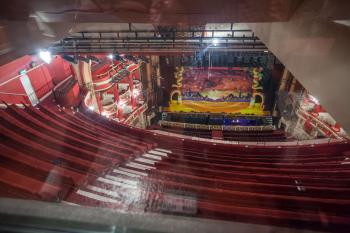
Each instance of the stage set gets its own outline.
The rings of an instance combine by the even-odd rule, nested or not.
[[[175,74],[175,84],[172,85],[172,90],[170,94],[170,104],[164,110],[168,112],[187,112],[210,113],[217,113],[241,115],[249,115],[262,116],[269,115],[270,111],[264,111],[264,96],[262,84],[263,74],[263,68],[259,67],[212,67],[208,68],[198,67],[177,67]]]

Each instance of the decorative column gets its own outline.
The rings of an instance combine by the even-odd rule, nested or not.
[[[117,111],[115,115],[116,118],[122,119],[123,117],[123,113],[122,109],[119,105],[119,91],[118,84],[116,83],[113,88],[114,100],[114,101],[117,105]]]
[[[84,85],[84,77],[82,73],[81,67],[84,62],[80,61],[79,60],[77,64],[73,63],[70,62],[70,68],[74,77],[77,81],[80,87],[83,87]]]
[[[278,91],[280,93],[284,91],[287,91],[285,90],[290,76],[290,72],[285,68],[284,69],[283,74],[281,79]],[[277,109],[277,103],[278,99],[276,99],[274,105],[272,115],[273,117],[277,117],[279,115]]]
[[[140,80],[141,82],[141,71],[140,66],[139,64],[136,75],[136,79]]]
[[[98,110],[101,115],[103,111],[102,100],[101,93],[99,92],[94,92],[96,99],[97,104],[98,106]]]
[[[136,107],[136,99],[133,92],[134,90],[133,78],[133,74],[132,72],[129,76],[129,86],[131,94],[131,98],[132,108],[135,109]]]
[[[283,72],[283,74],[281,79],[280,88],[279,86],[279,91],[284,91],[286,89],[287,83],[289,79],[290,75],[290,72],[285,68]]]
[[[295,77],[292,77],[292,81],[289,91],[289,93],[294,93],[295,88],[297,81]]]

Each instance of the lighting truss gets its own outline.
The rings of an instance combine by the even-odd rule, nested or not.
[[[71,53],[75,52],[82,53],[92,53],[116,51],[124,53],[133,52],[184,52],[204,51],[211,50],[238,51],[242,50],[262,51],[267,50],[266,46],[254,34],[251,30],[197,30],[175,30],[168,31],[156,30],[133,30],[111,31],[84,31],[76,33],[53,44],[50,49],[57,54],[62,53]]]

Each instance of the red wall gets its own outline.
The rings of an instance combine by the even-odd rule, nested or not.
[[[10,82],[10,83],[0,86],[0,99],[2,101],[4,101],[8,103],[19,103],[23,102],[25,103],[29,103],[28,97],[20,95],[12,95],[2,94],[1,92],[10,93],[24,94],[25,95],[25,92],[19,79],[15,79],[15,80]]]
[[[0,67],[0,99],[9,103],[18,104],[22,102],[29,103],[28,97],[24,96],[26,94],[22,85],[19,78],[19,71],[23,69],[31,70],[27,72],[28,77],[29,77],[36,94],[39,99],[47,94],[53,87],[72,74],[69,63],[65,61],[59,56],[55,57],[50,64],[44,64],[40,59],[35,56],[26,55]],[[32,69],[30,67],[30,63],[34,61],[38,66]],[[1,92],[10,93],[21,94],[23,95],[10,95],[2,93]],[[6,83],[9,79],[13,79],[10,82]],[[14,79],[12,78],[17,77]]]
[[[65,106],[78,106],[80,102],[80,88],[77,82],[64,94],[66,95],[57,97],[57,102],[62,105]]]
[[[10,93],[20,94],[24,95],[26,94],[19,79],[19,77],[10,81],[9,80],[17,76],[18,76],[20,70],[24,69],[28,69],[29,65],[34,59],[30,56],[26,55],[2,66],[0,66],[0,94],[0,99],[9,103],[20,103],[22,102],[29,103],[29,102],[26,96],[16,95],[9,95],[1,93],[1,92]]]
[[[61,58],[61,56],[56,56],[56,58],[49,64],[44,65],[46,66],[52,78],[54,84],[56,85],[72,74],[70,67],[70,63]]]
[[[53,86],[53,81],[52,77],[49,72],[48,68],[44,65],[41,66],[28,72],[27,74],[30,79],[31,83],[36,94],[39,99],[41,98],[50,91],[52,90]]]

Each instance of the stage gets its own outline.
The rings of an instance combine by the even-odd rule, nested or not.
[[[169,107],[165,107],[163,111],[174,112],[195,112],[208,113],[206,112],[215,113],[229,113],[243,115],[255,115],[259,116],[270,115],[270,111],[263,111],[260,104],[256,104],[250,108],[250,102],[213,102],[203,101],[199,102],[183,100],[182,102],[172,101],[171,102]]]
[[[261,85],[262,75],[262,68],[250,67],[213,67],[209,68],[187,67],[176,67],[175,82],[172,86],[173,88],[170,95],[169,105],[164,107],[164,111],[173,112],[188,112],[211,113],[217,113],[260,116],[269,115],[271,112],[264,112],[264,96]]]

